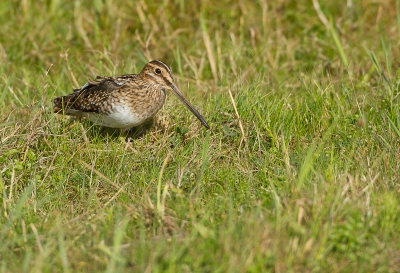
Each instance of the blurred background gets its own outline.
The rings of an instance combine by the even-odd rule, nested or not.
[[[267,272],[398,272],[400,267],[400,197],[400,128],[399,63],[400,1],[357,0],[337,1],[308,0],[288,1],[239,0],[199,1],[169,0],[160,1],[82,0],[66,1],[56,0],[1,0],[0,5],[0,267],[1,272]],[[196,119],[174,96],[170,96],[147,134],[136,139],[112,138],[101,134],[102,128],[87,121],[75,121],[52,113],[52,98],[69,93],[97,75],[114,75],[136,73],[151,59],[157,59],[171,65],[177,85],[211,125],[211,130],[206,131]]]
[[[43,78],[31,75],[48,75],[45,81],[51,88],[46,87],[46,95],[50,93],[65,94],[75,87],[82,85],[88,76],[137,73],[148,60],[159,59],[169,64],[176,75],[187,79],[184,83],[195,83],[198,94],[204,96],[224,85],[234,86],[244,81],[250,81],[259,76],[272,88],[291,81],[295,71],[314,73],[323,78],[326,74],[337,75],[350,73],[353,78],[368,81],[374,68],[370,53],[374,53],[384,68],[387,77],[393,76],[393,64],[398,63],[398,53],[389,49],[397,47],[399,31],[398,9],[396,1],[338,1],[322,3],[307,1],[205,1],[189,3],[185,1],[69,1],[14,1],[6,0],[1,2],[0,20],[1,24],[0,57],[3,83],[13,86],[14,94],[2,94],[2,105],[6,96],[8,103],[26,104],[31,101],[33,93],[43,93]]]

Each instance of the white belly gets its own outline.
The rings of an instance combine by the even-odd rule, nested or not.
[[[122,106],[114,107],[115,112],[110,114],[96,113],[83,113],[83,115],[95,123],[103,126],[113,128],[128,129],[139,125],[145,122],[147,119],[144,117],[134,113],[127,107]]]

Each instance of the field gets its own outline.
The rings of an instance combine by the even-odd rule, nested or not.
[[[400,272],[400,53],[400,6],[397,1],[292,1],[208,0],[193,2],[179,0],[149,1],[95,0],[59,1],[2,0],[0,7],[0,272],[396,272]],[[154,59],[161,60],[171,66],[178,87],[203,115],[212,128],[207,131],[200,123],[170,91],[166,103],[145,133],[127,138],[118,132],[110,133],[87,120],[77,120],[52,113],[52,98],[70,93],[97,75],[137,74],[147,62]]]

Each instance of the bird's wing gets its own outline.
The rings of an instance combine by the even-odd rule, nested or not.
[[[107,113],[110,108],[109,102],[110,94],[115,91],[121,88],[126,82],[126,80],[121,79],[118,77],[105,77],[99,76],[94,80],[90,80],[80,89],[75,89],[73,93],[65,96],[59,97],[54,99],[54,112],[61,112],[63,109],[66,114],[76,113],[76,111],[85,112]]]

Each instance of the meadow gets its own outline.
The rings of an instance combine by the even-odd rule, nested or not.
[[[194,1],[173,0],[155,1],[88,0],[60,1],[2,0],[0,8],[0,272],[400,272],[400,266],[400,53],[400,4],[396,1],[353,0],[341,1],[252,1],[248,0]],[[86,120],[77,120],[52,113],[52,98],[70,93],[97,75],[114,75],[138,73],[147,62],[155,58],[171,65],[177,86],[204,116],[212,129],[206,130],[170,91],[167,101],[145,134],[127,139],[123,135],[104,134],[101,127]]]

